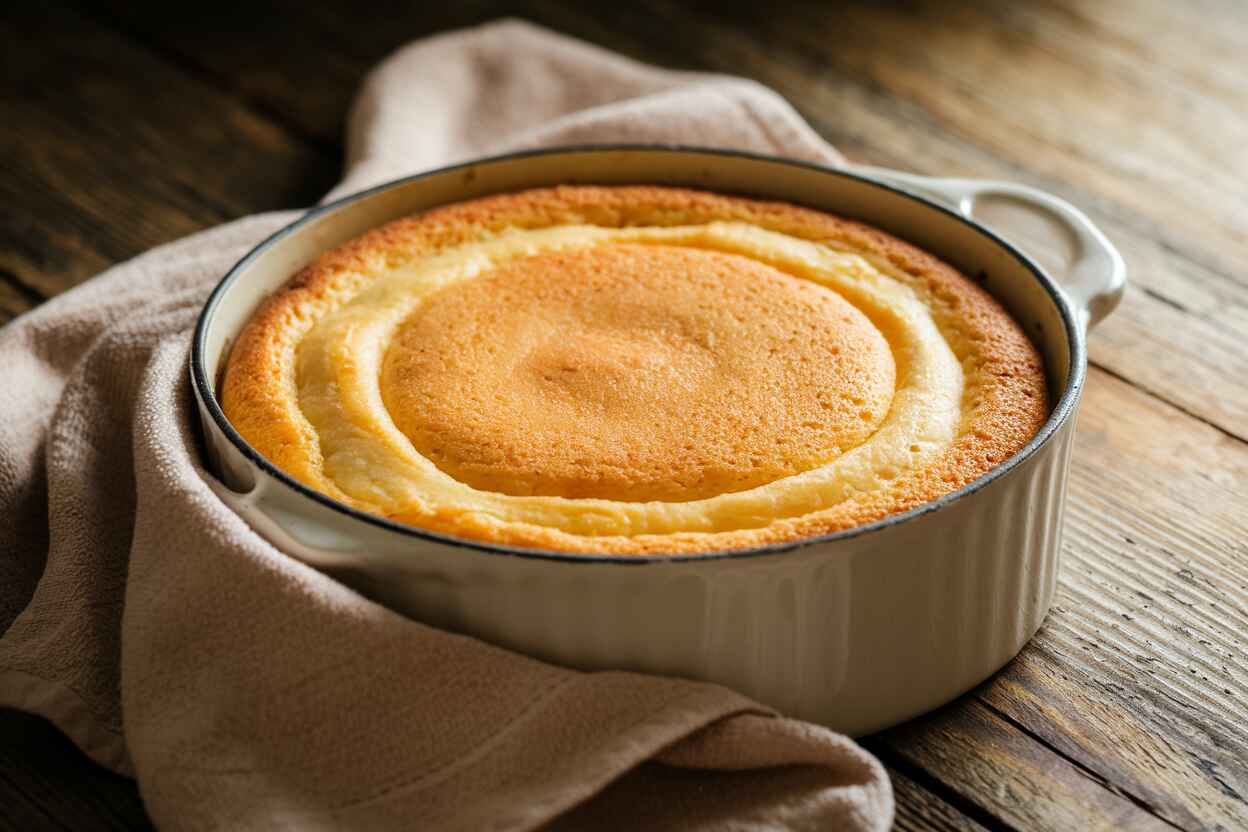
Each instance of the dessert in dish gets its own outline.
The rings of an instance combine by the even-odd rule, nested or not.
[[[362,511],[435,532],[502,545],[602,554],[672,554],[732,550],[804,539],[880,520],[956,491],[1023,448],[1048,415],[1044,368],[1036,350],[1007,312],[979,286],[936,258],[875,228],[795,205],[656,186],[566,186],[500,195],[449,205],[379,227],[319,257],[259,307],[231,350],[220,389],[223,411],[244,438],[277,467],[314,489]]]

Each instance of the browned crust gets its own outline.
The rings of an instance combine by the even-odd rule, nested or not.
[[[314,489],[368,512],[376,508],[347,496],[322,474],[318,439],[299,411],[293,393],[293,362],[296,345],[316,321],[352,297],[385,267],[515,228],[528,229],[576,223],[604,226],[697,224],[718,220],[742,221],[800,238],[838,245],[882,258],[894,265],[929,307],[940,330],[963,336],[952,340],[958,359],[987,383],[968,384],[964,396],[964,430],[933,466],[895,481],[894,486],[810,515],[777,521],[765,527],[714,533],[684,533],[627,537],[581,537],[553,529],[520,524],[486,526],[467,516],[398,516],[390,518],[444,533],[505,545],[609,554],[661,554],[737,549],[807,538],[858,526],[922,505],[967,484],[1020,450],[1041,426],[1049,411],[1041,357],[1018,325],[986,291],[932,255],[869,226],[802,207],[683,189],[650,186],[562,186],[493,196],[450,205],[383,225],[317,258],[262,304],[238,337],[228,361],[221,392],[223,410],[242,436],[272,463]]]

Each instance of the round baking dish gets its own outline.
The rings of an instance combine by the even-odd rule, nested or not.
[[[1048,610],[1056,583],[1066,482],[1077,409],[1086,372],[1085,331],[1113,309],[1125,288],[1125,268],[1116,250],[1080,211],[1041,191],[1007,183],[918,177],[874,168],[833,169],[777,158],[710,149],[626,146],[543,150],[481,160],[398,180],[317,208],[260,244],[229,272],[208,299],[194,335],[191,372],[218,495],[277,547],[412,618],[577,668],[633,670],[707,680],[732,687],[780,711],[856,735],[883,728],[938,706],[977,684],[1011,659],[1037,630]],[[1047,422],[1023,450],[968,486],[910,512],[828,536],[765,548],[667,557],[609,557],[515,549],[450,538],[357,512],[299,484],[257,454],[232,427],[218,404],[214,385],[231,341],[262,299],[320,253],[386,221],[450,202],[530,187],[570,183],[676,185],[794,202],[867,222],[930,251],[980,281],[1020,322],[1045,357],[1054,406]],[[985,225],[989,222],[1031,253],[1030,258]]]

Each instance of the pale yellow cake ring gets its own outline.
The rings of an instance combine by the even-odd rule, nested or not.
[[[570,187],[523,192],[453,205],[382,227],[323,256],[258,309],[231,353],[221,391],[226,414],[256,449],[308,485],[357,508],[430,530],[503,544],[588,552],[635,554],[736,549],[845,529],[910,508],[964,485],[1023,446],[1047,415],[1043,366],[1019,327],[982,289],[943,263],[874,229],[796,206],[657,187]]]

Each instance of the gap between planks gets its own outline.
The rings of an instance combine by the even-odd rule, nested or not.
[[[1086,766],[1079,760],[1066,754],[1039,734],[1033,731],[1023,723],[999,708],[986,698],[976,695],[976,700],[999,719],[1032,739],[1056,755],[1070,762],[1075,769],[1093,783],[1128,800],[1144,811],[1177,831],[1185,828],[1165,817],[1158,808],[1150,804],[1146,799],[1111,781]]]

